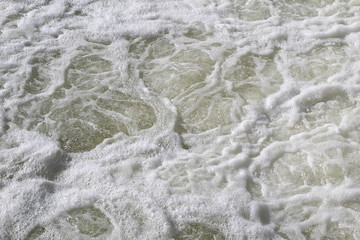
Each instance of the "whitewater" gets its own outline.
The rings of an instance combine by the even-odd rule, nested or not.
[[[50,0],[0,0],[0,240],[114,240],[150,239],[197,240],[308,239],[360,239],[360,0]]]

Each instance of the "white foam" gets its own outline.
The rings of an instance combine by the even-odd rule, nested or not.
[[[0,1],[0,206],[0,239],[265,239],[358,239],[359,210],[359,119],[359,7],[358,1],[274,1],[203,1],[197,0],[77,1]]]

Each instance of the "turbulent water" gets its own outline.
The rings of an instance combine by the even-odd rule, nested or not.
[[[0,0],[0,240],[160,239],[190,240],[235,239],[360,239],[360,0],[82,0]]]

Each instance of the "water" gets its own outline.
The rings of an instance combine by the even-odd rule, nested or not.
[[[360,114],[360,0],[263,0],[259,1],[245,0],[120,1],[60,0],[16,1],[2,0],[0,7],[0,240],[61,239],[200,239],[360,239]]]

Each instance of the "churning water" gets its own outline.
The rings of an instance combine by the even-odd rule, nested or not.
[[[0,240],[149,239],[202,240],[223,239],[360,239],[360,0],[84,0],[0,0]]]

